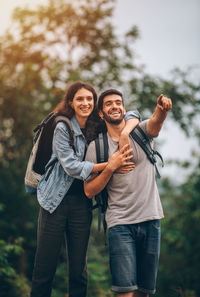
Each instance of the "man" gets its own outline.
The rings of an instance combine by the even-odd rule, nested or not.
[[[156,279],[158,267],[158,263],[160,248],[160,219],[163,218],[163,212],[155,179],[154,167],[150,162],[141,147],[131,138],[129,139],[131,148],[133,151],[133,161],[136,167],[128,173],[121,174],[117,172],[119,164],[119,155],[125,148],[119,149],[118,144],[120,133],[125,124],[123,117],[125,112],[122,94],[117,90],[111,89],[102,93],[99,98],[98,107],[100,116],[106,123],[107,129],[109,152],[109,156],[116,152],[109,160],[108,164],[104,170],[98,175],[93,175],[89,181],[84,184],[85,192],[89,199],[98,193],[107,185],[108,195],[108,206],[106,214],[106,219],[108,227],[109,244],[110,264],[112,279],[112,291],[116,292],[118,297],[147,297],[155,292]],[[155,111],[149,120],[144,121],[139,124],[150,140],[156,137],[161,129],[168,112],[172,107],[171,99],[165,97],[161,94],[157,101]],[[88,148],[86,159],[91,161],[96,162],[96,154],[94,141]]]

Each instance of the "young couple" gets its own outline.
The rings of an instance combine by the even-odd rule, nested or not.
[[[61,247],[64,238],[66,234],[69,269],[69,297],[87,297],[87,269],[86,256],[92,217],[91,198],[103,189],[109,181],[108,187],[109,203],[106,218],[109,229],[110,262],[112,277],[112,289],[119,296],[147,296],[155,291],[155,285],[158,263],[160,235],[159,219],[163,217],[162,209],[155,181],[153,165],[147,160],[146,156],[137,144],[129,137],[129,133],[139,122],[140,114],[136,111],[125,112],[122,95],[119,91],[111,89],[104,92],[100,95],[97,108],[97,95],[94,89],[90,84],[82,82],[76,82],[70,85],[63,99],[55,108],[55,112],[70,118],[74,132],[75,148],[71,144],[70,134],[64,122],[59,122],[54,130],[51,161],[56,158],[58,159],[50,175],[48,171],[42,176],[38,186],[37,197],[41,207],[38,222],[37,248],[32,283],[31,297],[51,297],[52,284]],[[158,135],[168,111],[171,109],[171,100],[161,95],[158,99],[155,111],[149,120],[139,123],[150,139]],[[101,130],[101,116],[107,127],[109,144],[109,159],[107,163],[96,164],[96,154],[93,140]],[[89,147],[86,155],[86,150],[89,142]]]

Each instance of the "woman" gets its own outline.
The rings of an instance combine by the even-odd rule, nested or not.
[[[83,161],[88,141],[94,139],[98,130],[98,125],[96,107],[97,96],[95,90],[90,84],[81,82],[76,82],[70,85],[63,99],[55,108],[55,112],[67,116],[71,120],[75,141],[75,151],[72,146],[70,138],[70,134],[65,124],[62,121],[57,124],[54,132],[52,148],[52,155],[50,161],[58,159],[49,175],[49,168],[42,177],[39,183],[37,193],[38,200],[41,207],[38,222],[37,248],[34,267],[32,283],[31,297],[47,297],[51,296],[52,285],[61,246],[65,233],[67,241],[69,271],[69,297],[85,297],[87,294],[87,277],[86,256],[91,222],[92,218],[91,201],[85,197],[83,187],[83,180],[85,180],[90,176],[91,172],[97,172],[103,170],[107,163],[95,164],[87,161]],[[131,158],[126,156],[125,152],[122,158],[122,165],[127,164],[126,161]],[[132,162],[127,162],[132,166]]]

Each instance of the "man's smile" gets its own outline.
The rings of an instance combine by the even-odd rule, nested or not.
[[[111,111],[110,110],[109,115],[121,115],[121,111]]]

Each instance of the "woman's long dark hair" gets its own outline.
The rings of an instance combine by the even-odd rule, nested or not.
[[[75,112],[70,103],[72,103],[74,97],[78,90],[82,88],[89,90],[93,95],[94,101],[94,108],[91,114],[88,118],[86,124],[86,138],[88,142],[94,140],[97,136],[101,129],[102,122],[98,114],[97,109],[97,94],[95,90],[91,84],[80,81],[76,81],[69,85],[69,86],[62,99],[57,105],[54,110],[54,114],[55,113],[66,116],[70,119],[72,118]]]

